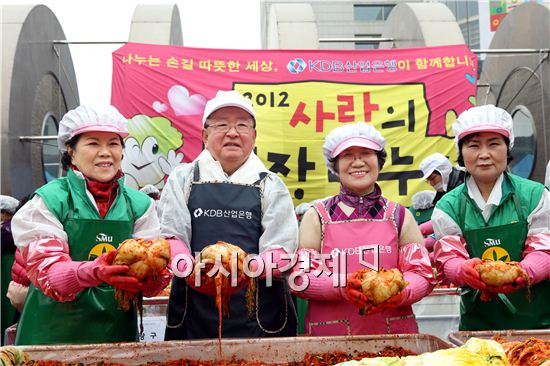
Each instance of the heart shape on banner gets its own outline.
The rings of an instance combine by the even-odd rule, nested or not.
[[[159,101],[155,101],[152,106],[155,111],[159,113],[162,113],[168,110],[168,106],[166,104],[162,103]]]
[[[183,86],[179,85],[174,85],[169,89],[168,94],[168,98],[170,105],[174,111],[177,116],[184,115],[194,115],[201,114],[204,110],[206,102],[206,98],[199,94],[189,95],[189,91]]]

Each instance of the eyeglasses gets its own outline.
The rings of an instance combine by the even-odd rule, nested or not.
[[[225,121],[218,121],[218,122],[207,125],[206,128],[212,128],[215,132],[220,133],[227,133],[231,128],[235,128],[236,131],[240,134],[246,134],[251,132],[254,128],[253,123],[249,122],[241,121],[234,124],[230,124],[229,122]]]

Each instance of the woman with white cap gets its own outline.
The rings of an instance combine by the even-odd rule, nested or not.
[[[423,173],[423,179],[427,180],[430,185],[437,191],[432,201],[434,207],[445,193],[452,190],[464,182],[465,172],[454,167],[446,156],[440,153],[435,153],[425,158],[420,164],[420,168]],[[420,230],[423,235],[427,237],[426,244],[432,246],[434,241],[428,236],[433,234],[433,229],[431,220],[427,220],[419,225]]]
[[[132,341],[137,340],[137,324],[135,311],[124,312],[117,307],[113,287],[132,292],[155,292],[167,282],[164,278],[154,283],[141,284],[136,278],[124,274],[129,270],[127,266],[111,265],[117,244],[131,237],[154,239],[159,237],[160,227],[153,201],[146,195],[125,186],[120,166],[123,150],[123,138],[127,136],[126,119],[112,106],[99,107],[81,106],[65,114],[59,125],[58,142],[67,176],[53,181],[38,189],[30,201],[19,210],[11,222],[16,246],[21,250],[31,284],[20,320],[16,337],[16,344],[90,343]]]
[[[437,192],[433,202],[434,206],[444,194],[455,188],[464,182],[465,172],[454,167],[446,156],[440,153],[434,153],[423,160],[420,164],[420,168],[423,173],[423,179],[427,180],[428,182]]]
[[[431,217],[438,241],[433,245],[438,272],[443,274],[446,280],[467,289],[462,295],[460,330],[521,329],[550,328],[550,281],[550,194],[542,184],[510,174],[506,170],[514,140],[512,119],[508,112],[491,104],[469,109],[461,114],[453,125],[459,164],[466,167],[467,173],[465,184],[444,196],[437,204]],[[510,261],[517,261],[528,276],[529,282],[518,276],[514,284],[496,288],[483,283],[475,267],[482,259]]]
[[[323,147],[323,153],[329,170],[339,176],[341,184],[339,194],[317,204],[304,215],[300,226],[298,255],[301,262],[310,263],[309,267],[297,276],[295,286],[300,286],[306,281],[310,282],[305,290],[295,291],[296,295],[309,300],[306,317],[305,332],[310,335],[343,335],[405,333],[418,333],[418,328],[411,305],[431,292],[434,285],[433,275],[428,254],[423,245],[423,238],[410,212],[402,206],[383,197],[381,190],[376,181],[386,158],[384,137],[371,125],[361,122],[336,128],[326,138]],[[357,306],[364,307],[366,298],[357,290],[347,291],[343,285],[334,285],[333,276],[323,272],[317,277],[313,270],[315,263],[307,258],[327,258],[333,262],[336,252],[346,257],[346,268],[337,271],[339,275],[351,274],[364,267],[365,258],[369,259],[368,254],[363,257],[361,248],[374,248],[379,253],[378,262],[371,253],[370,264],[375,270],[397,268],[403,273],[408,285],[405,289],[376,308],[367,316],[360,315]]]

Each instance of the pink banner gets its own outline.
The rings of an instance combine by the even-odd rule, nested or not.
[[[430,188],[421,179],[419,163],[426,156],[437,151],[456,159],[450,126],[458,114],[475,104],[477,59],[465,45],[407,49],[332,51],[328,50],[218,50],[129,43],[113,53],[112,103],[130,120],[130,135],[126,143],[124,168],[129,182],[137,187],[150,183],[162,188],[166,177],[176,165],[193,160],[201,150],[202,113],[206,102],[220,90],[235,89],[253,101],[257,117],[257,153],[269,169],[279,174],[287,185],[296,203],[305,202],[334,193],[338,186],[333,177],[328,175],[321,152],[324,136],[334,128],[343,124],[358,121],[373,123],[387,139],[388,160],[379,177],[386,196],[408,205],[413,192]]]

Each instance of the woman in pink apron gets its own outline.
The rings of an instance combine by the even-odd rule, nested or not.
[[[339,194],[318,203],[304,215],[300,228],[298,256],[302,267],[301,271],[295,272],[290,281],[296,295],[309,300],[305,323],[305,334],[317,336],[404,333],[418,333],[418,328],[411,305],[430,293],[434,285],[433,273],[422,236],[411,213],[402,206],[383,197],[381,190],[376,181],[386,158],[384,137],[371,125],[361,122],[336,128],[326,137],[323,152],[328,169],[340,178],[341,186]],[[357,306],[362,294],[351,297],[346,289],[346,277],[362,268],[383,269],[399,268],[409,286],[367,315],[361,315]],[[319,275],[320,269],[327,269]]]

